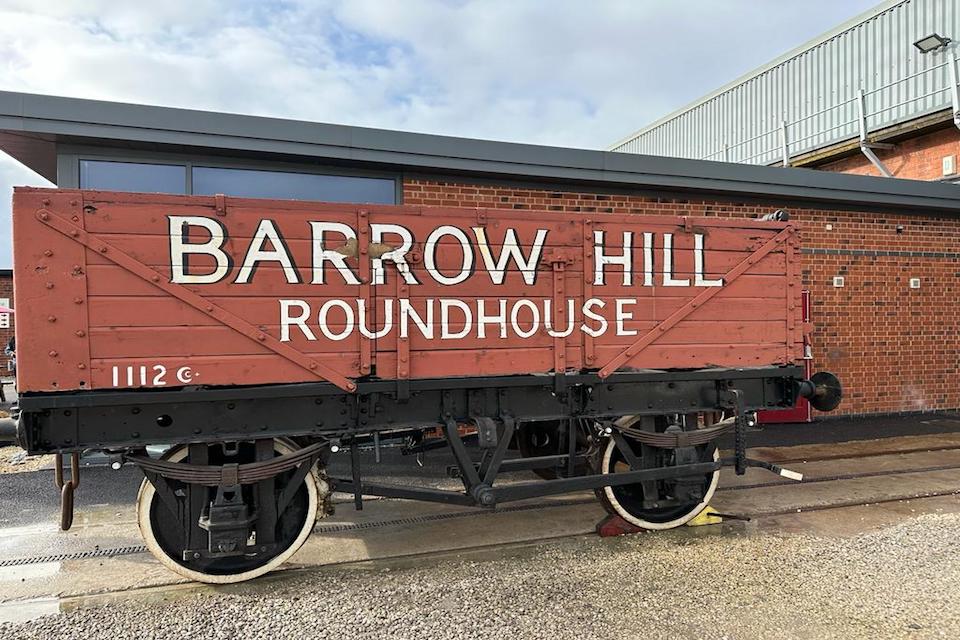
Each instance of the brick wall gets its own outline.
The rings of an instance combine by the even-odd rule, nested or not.
[[[404,204],[411,204],[581,212],[594,214],[613,213],[725,216],[755,216],[781,208],[788,209],[801,228],[805,285],[810,289],[813,303],[815,369],[833,370],[847,387],[840,413],[857,414],[950,409],[960,408],[960,386],[957,297],[960,293],[960,223],[947,217],[863,213],[778,206],[774,201],[767,206],[700,199],[665,198],[495,186],[410,178],[404,184]],[[844,288],[833,288],[833,276],[844,275]],[[921,278],[920,289],[909,289],[909,278]]]
[[[935,180],[943,177],[942,160],[945,156],[954,156],[956,169],[954,173],[960,173],[960,130],[951,127],[898,142],[892,150],[876,150],[877,155],[894,177],[923,180]],[[851,156],[819,166],[818,169],[837,172],[880,176],[879,170],[870,163],[861,152]]]

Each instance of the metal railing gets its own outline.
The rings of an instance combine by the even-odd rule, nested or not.
[[[699,158],[704,160],[717,159],[729,162],[748,163],[759,159],[758,164],[768,164],[778,161],[788,167],[792,157],[845,139],[849,136],[828,137],[833,131],[850,129],[849,138],[860,138],[862,145],[868,145],[867,136],[871,131],[889,126],[889,121],[880,127],[871,128],[869,121],[887,112],[936,97],[950,91],[954,122],[960,127],[960,79],[958,73],[956,57],[951,53],[945,61],[870,90],[860,89],[856,95],[836,104],[792,120],[783,118],[778,127],[772,128],[733,144],[724,143],[718,150]],[[946,85],[906,99],[891,105],[879,106],[872,110],[867,110],[867,98],[892,89],[916,78],[934,73],[945,67],[951,68]],[[791,132],[797,135],[804,133],[800,129],[807,121],[844,109],[848,109],[857,104],[857,115],[851,119],[793,138]],[[736,157],[736,150],[747,147],[743,154],[747,153],[758,141],[773,138],[761,151]],[[817,137],[824,140],[818,144],[803,144]]]

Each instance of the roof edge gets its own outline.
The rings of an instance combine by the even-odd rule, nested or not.
[[[408,170],[537,181],[601,185],[642,190],[680,191],[787,200],[836,203],[867,208],[896,207],[960,215],[960,189],[955,185],[830,173],[806,169],[772,167],[450,137],[251,116],[5,92],[0,92],[0,129],[56,140],[94,139],[101,146],[158,150],[179,148],[214,149],[230,153],[297,156],[330,163],[345,162],[375,167],[397,167]]]

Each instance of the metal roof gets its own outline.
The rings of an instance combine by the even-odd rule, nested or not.
[[[623,139],[610,148],[617,151],[699,159],[713,159],[756,164],[770,164],[860,137],[861,101],[867,134],[951,108],[954,83],[950,65],[956,63],[953,45],[938,53],[922,54],[912,43],[934,32],[960,41],[960,4],[955,0],[888,0],[884,3]]]
[[[960,214],[960,189],[956,185],[885,179],[808,170],[757,166],[479,140],[280,119],[9,92],[0,92],[0,148],[47,178],[56,181],[56,146],[69,142],[119,148],[294,159],[306,162],[397,169],[425,173],[451,174],[542,183],[593,185],[623,189],[713,194],[749,199],[764,198],[778,202],[804,200],[867,208],[897,208],[904,211],[937,211]]]

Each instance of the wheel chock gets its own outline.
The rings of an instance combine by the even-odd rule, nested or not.
[[[723,516],[709,506],[685,524],[690,527],[716,524],[723,522]]]
[[[645,532],[648,530],[639,527],[627,521],[618,515],[612,514],[607,516],[597,524],[596,530],[599,537],[612,537]]]

